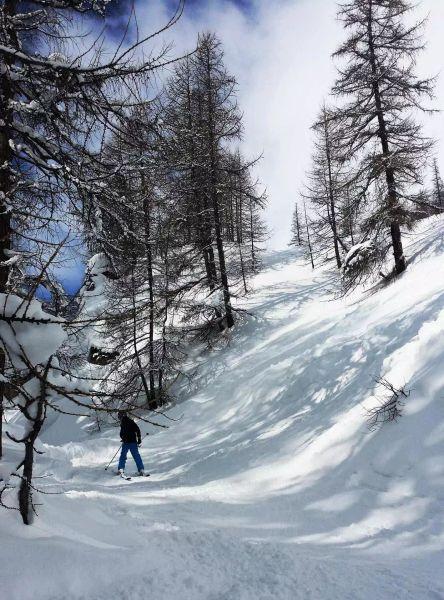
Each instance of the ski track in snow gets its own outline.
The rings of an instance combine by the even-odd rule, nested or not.
[[[192,386],[175,389],[181,402],[169,414],[184,417],[165,431],[150,429],[141,452],[151,477],[124,481],[103,469],[119,444],[117,429],[90,436],[72,418],[60,417],[44,431],[37,471],[51,476],[40,481],[43,488],[59,494],[43,496],[38,518],[32,527],[21,526],[14,511],[0,511],[0,597],[10,600],[306,600],[444,599],[444,458],[444,219],[433,218],[421,223],[408,242],[409,269],[399,280],[385,288],[334,300],[335,278],[328,268],[312,272],[296,251],[273,252],[266,256],[264,271],[254,279],[254,293],[240,304],[254,315],[236,327],[228,346],[190,358],[190,365],[200,365]],[[376,405],[374,377],[382,375],[412,391],[400,420],[372,433],[367,428],[364,409]],[[0,475],[16,460],[16,449],[8,443]],[[18,431],[21,423],[12,417],[9,428]],[[128,474],[136,471],[129,457]]]

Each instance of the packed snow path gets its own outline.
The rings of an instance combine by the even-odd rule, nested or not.
[[[43,435],[45,456],[38,459],[38,472],[53,474],[41,484],[58,495],[44,496],[35,525],[24,528],[13,511],[0,512],[0,595],[9,600],[260,600],[444,599],[444,460],[444,220],[435,218],[424,221],[408,241],[409,270],[397,281],[380,290],[333,301],[334,277],[329,268],[312,272],[296,251],[269,254],[263,272],[254,280],[254,293],[241,305],[251,313],[235,330],[228,346],[190,358],[190,370],[200,365],[189,389],[185,384],[176,390],[181,402],[169,414],[183,418],[165,431],[150,429],[141,453],[151,477],[126,482],[103,469],[118,446],[118,430],[88,436],[79,424],[60,417]],[[364,408],[374,406],[374,378],[381,375],[412,390],[401,419],[369,433]],[[2,469],[15,459],[10,445]],[[127,472],[136,470],[129,457]]]

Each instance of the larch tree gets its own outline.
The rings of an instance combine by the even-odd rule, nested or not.
[[[444,210],[444,184],[440,172],[437,159],[435,158],[433,162],[433,181],[432,200],[432,204],[439,209]]]
[[[108,160],[122,165],[118,172],[110,173],[108,184],[121,197],[121,207],[102,207],[95,228],[102,230],[92,248],[93,252],[103,252],[110,260],[115,276],[105,291],[107,297],[109,317],[103,337],[111,346],[109,369],[121,372],[120,394],[125,403],[136,404],[154,409],[165,402],[163,385],[166,381],[169,343],[165,336],[165,322],[172,297],[169,287],[170,280],[177,280],[180,261],[176,260],[175,245],[183,245],[174,223],[176,212],[170,192],[168,167],[163,156],[164,141],[158,126],[159,114],[156,102],[148,102],[143,106],[137,107],[122,126],[118,136],[112,136],[105,147]]]
[[[69,230],[83,209],[85,197],[93,200],[92,205],[119,203],[119,196],[106,183],[110,165],[104,165],[102,150],[103,141],[110,133],[118,131],[128,105],[140,103],[140,87],[163,60],[163,52],[156,57],[133,59],[146,40],[138,40],[133,44],[118,44],[116,51],[107,58],[99,40],[87,45],[88,32],[82,35],[80,24],[86,25],[88,17],[103,18],[108,0],[6,0],[0,4],[0,378],[0,407],[2,412],[4,398],[22,414],[24,421],[24,436],[19,438],[9,437],[24,448],[24,458],[13,473],[19,480],[18,506],[25,525],[33,518],[32,485],[35,444],[49,408],[63,412],[62,404],[67,401],[85,413],[92,409],[92,397],[102,395],[86,383],[72,377],[66,359],[67,329],[76,325],[44,311],[37,295],[42,282],[52,280],[51,270],[62,250]],[[7,482],[0,491],[1,502],[8,487]],[[181,9],[166,26],[172,26]],[[113,165],[118,171],[121,163]]]
[[[260,264],[259,257],[268,232],[261,218],[261,213],[267,202],[266,193],[258,190],[258,182],[252,176],[251,170],[257,160],[247,161],[242,155],[238,148],[233,152],[227,152],[225,170],[222,187],[224,191],[223,198],[223,210],[224,238],[229,248],[235,246],[237,250],[238,260],[235,259],[236,252],[231,252],[229,264],[229,271],[230,279],[235,286],[239,278],[245,293],[247,293],[247,278],[258,271]]]
[[[206,330],[210,331],[215,324],[218,329],[229,329],[234,323],[234,310],[231,303],[232,294],[248,290],[247,277],[259,267],[260,246],[264,238],[264,230],[260,215],[266,200],[265,194],[259,192],[251,171],[255,161],[248,162],[236,147],[242,132],[241,114],[237,106],[235,80],[225,69],[221,44],[213,34],[199,35],[196,52],[176,65],[161,101],[166,160],[170,171],[170,192],[176,199],[176,221],[180,220],[182,227],[178,234],[184,246],[184,264],[188,262],[193,276],[188,278],[188,307],[183,314],[196,330],[196,319],[206,323]]]
[[[313,242],[319,251],[324,252],[329,256],[329,252],[333,247],[335,259],[338,269],[342,266],[341,250],[347,252],[348,248],[346,241],[342,239],[340,218],[341,214],[341,208],[345,201],[348,186],[347,167],[341,150],[340,129],[330,110],[324,105],[316,122],[313,127],[315,137],[311,168],[307,175],[307,179],[304,196],[309,201],[317,216],[317,220],[313,223],[315,235]]]
[[[424,165],[432,142],[421,134],[421,127],[414,119],[414,112],[424,110],[422,100],[432,98],[433,79],[420,79],[415,72],[417,54],[425,47],[421,37],[423,22],[410,23],[413,4],[408,0],[350,0],[340,5],[338,16],[348,34],[347,39],[333,55],[342,62],[332,93],[341,101],[335,115],[341,125],[341,136],[349,157],[358,163],[358,170],[363,182],[362,195],[367,212],[371,213],[367,221],[368,236],[373,228],[390,233],[385,248],[393,250],[395,271],[398,275],[406,269],[406,261],[403,250],[401,228],[410,224],[410,199],[413,194],[412,187],[420,184]],[[368,203],[371,197],[373,206]]]
[[[295,203],[292,216],[291,231],[290,246],[302,246],[302,240],[301,229],[302,225],[300,219],[298,203],[296,201]]]
[[[197,48],[192,60],[196,83],[196,90],[201,109],[201,126],[202,136],[201,140],[206,155],[206,159],[203,166],[205,191],[212,210],[212,225],[217,250],[220,281],[223,295],[226,328],[230,328],[234,325],[234,321],[223,236],[221,187],[224,177],[224,145],[240,139],[242,129],[241,120],[241,114],[238,108],[235,95],[236,81],[228,72],[223,61],[224,56],[221,44],[214,34],[204,34],[199,36]]]
[[[247,204],[247,220],[245,226],[245,235],[249,245],[249,250],[251,258],[251,269],[252,273],[257,273],[262,265],[261,256],[264,250],[264,245],[269,236],[269,229],[264,221],[262,212],[266,202],[268,202],[266,192],[259,195],[257,193],[254,197],[250,197]],[[257,201],[260,197],[260,202]]]
[[[179,371],[177,359],[193,335],[208,340],[229,326],[229,317],[233,310],[225,295],[248,293],[248,277],[258,269],[263,230],[259,214],[267,200],[250,173],[255,161],[248,162],[231,142],[239,137],[226,127],[240,127],[232,80],[226,73],[219,55],[213,65],[213,55],[219,45],[213,36],[199,37],[197,53],[176,62],[164,90],[154,99],[146,99],[144,105],[126,110],[122,124],[107,138],[102,153],[101,169],[108,169],[107,188],[103,197],[85,198],[83,212],[88,236],[88,245],[92,253],[104,253],[112,266],[113,278],[106,287],[109,314],[100,349],[95,347],[91,359],[104,363],[104,370],[120,372],[121,381],[117,391],[123,401],[155,408],[168,402],[168,380]],[[199,55],[200,44],[211,43],[206,54]]]
[[[181,226],[178,239],[188,248],[188,261],[204,265],[204,275],[195,279],[193,287],[197,289],[207,287],[210,296],[217,292],[219,285],[219,278],[216,262],[216,250],[214,238],[213,213],[207,189],[205,168],[208,156],[204,142],[205,133],[202,122],[203,102],[196,83],[194,60],[188,57],[175,66],[173,74],[168,81],[162,102],[163,106],[162,116],[164,124],[166,161],[172,174],[171,181],[172,193],[175,198],[177,209],[176,220]],[[210,312],[214,313],[215,320],[220,327],[223,317],[217,305]]]

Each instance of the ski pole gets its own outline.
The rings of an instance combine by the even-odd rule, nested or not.
[[[120,450],[121,450],[122,446],[121,444],[120,446],[108,464],[105,468],[105,470],[107,470],[117,455]]]

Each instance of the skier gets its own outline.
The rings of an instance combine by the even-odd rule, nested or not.
[[[120,437],[122,441],[122,447],[118,467],[118,471],[121,476],[124,476],[124,472],[128,450],[130,451],[138,469],[139,475],[144,476],[145,474],[143,462],[138,449],[142,443],[140,429],[136,423],[123,411],[119,411],[118,416],[121,426],[120,433]]]

